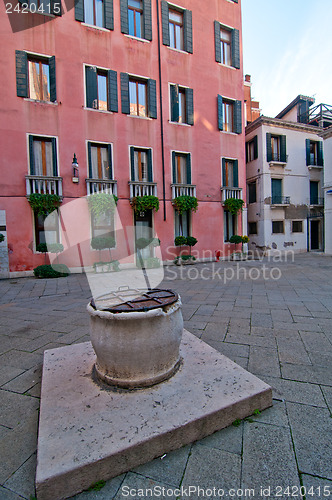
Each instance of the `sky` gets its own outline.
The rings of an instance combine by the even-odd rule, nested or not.
[[[250,74],[252,85],[252,98],[260,102],[260,108],[265,116],[274,117],[282,110],[299,94],[315,97],[315,104],[323,103],[332,105],[332,0],[242,0],[243,51],[244,63],[244,74]]]

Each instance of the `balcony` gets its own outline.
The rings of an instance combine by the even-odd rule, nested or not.
[[[172,199],[176,198],[180,196],[189,196],[196,197],[196,185],[186,184],[171,184],[172,192]]]
[[[26,180],[26,195],[29,196],[32,194],[52,194],[60,196],[62,199],[62,177],[51,177],[31,175],[25,176]]]
[[[322,197],[318,197],[314,196],[316,197],[311,197],[309,203],[311,208],[312,207],[320,207],[324,206],[324,198]]]
[[[136,181],[129,181],[130,193],[130,198],[131,198],[139,196],[139,197],[144,196],[157,196],[157,183],[150,182]]]
[[[224,203],[227,199],[232,198],[238,199],[242,199],[242,188],[232,187],[221,187],[222,203]]]
[[[87,193],[88,196],[92,194],[101,193],[106,193],[112,195],[117,195],[117,181],[113,180],[97,179],[86,179]]]
[[[271,207],[281,207],[290,205],[290,197],[278,196],[275,195],[271,197]]]
[[[284,156],[281,155],[281,153],[272,153],[272,158],[269,162],[269,165],[272,166],[284,166],[287,164],[288,160],[288,155]]]

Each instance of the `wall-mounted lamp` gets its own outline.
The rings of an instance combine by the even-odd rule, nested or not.
[[[75,183],[79,183],[79,167],[77,159],[75,152],[74,155],[72,163],[72,182]]]

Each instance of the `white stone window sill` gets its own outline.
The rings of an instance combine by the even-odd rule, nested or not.
[[[143,38],[137,37],[132,35],[126,34],[125,33],[125,37],[126,37],[130,39],[145,43],[151,43],[150,41]]]
[[[242,134],[237,134],[233,132],[225,131],[219,131],[222,133],[235,136],[239,136]]]
[[[234,67],[233,66],[222,63],[218,63],[220,67],[221,66],[229,69],[236,70],[238,69]]]
[[[153,119],[149,117],[143,116],[133,115],[129,114],[126,116],[137,119],[141,119],[145,120],[152,121]]]
[[[81,23],[81,25],[86,27],[89,28],[100,31],[108,32],[109,34],[110,30],[108,29],[103,27],[95,26],[97,25],[92,25],[85,23]]]
[[[49,105],[57,106],[58,104],[58,102],[56,100],[55,102],[51,101],[45,101],[39,100],[28,98],[24,98],[25,101],[29,102],[33,102],[33,103]]]
[[[90,111],[101,113],[108,114],[112,115],[113,113],[113,112],[105,110],[101,110],[88,107],[83,107],[83,109]]]
[[[190,53],[181,49],[179,49],[172,47],[168,46],[169,49],[176,52],[184,54],[188,54]]]
[[[187,127],[191,127],[192,125],[186,123],[182,123],[176,122],[169,120],[169,123],[175,125],[183,126]]]

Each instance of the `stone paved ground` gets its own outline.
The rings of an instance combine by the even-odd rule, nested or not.
[[[182,294],[185,328],[274,387],[274,406],[263,413],[154,461],[110,481],[99,491],[85,492],[76,496],[75,500],[106,500],[127,498],[128,487],[135,489],[162,486],[166,488],[185,487],[181,497],[185,499],[190,485],[205,488],[223,488],[226,497],[253,497],[251,492],[229,490],[254,489],[257,498],[300,498],[298,489],[301,485],[307,488],[307,499],[332,496],[331,410],[332,404],[332,257],[305,254],[297,256],[295,262],[265,263],[265,272],[260,262],[201,264],[184,268],[182,279],[178,268],[170,267],[165,284]],[[13,279],[0,281],[0,395],[1,401],[0,424],[0,500],[33,499],[41,371],[44,350],[89,340],[85,307],[90,294],[86,278],[80,274],[57,280]],[[279,267],[282,274],[279,280],[272,280],[270,273],[273,267]],[[142,498],[139,491],[130,498]],[[242,269],[237,279],[237,265]],[[198,498],[198,494],[192,494],[190,498]],[[275,269],[272,276],[278,277]]]

